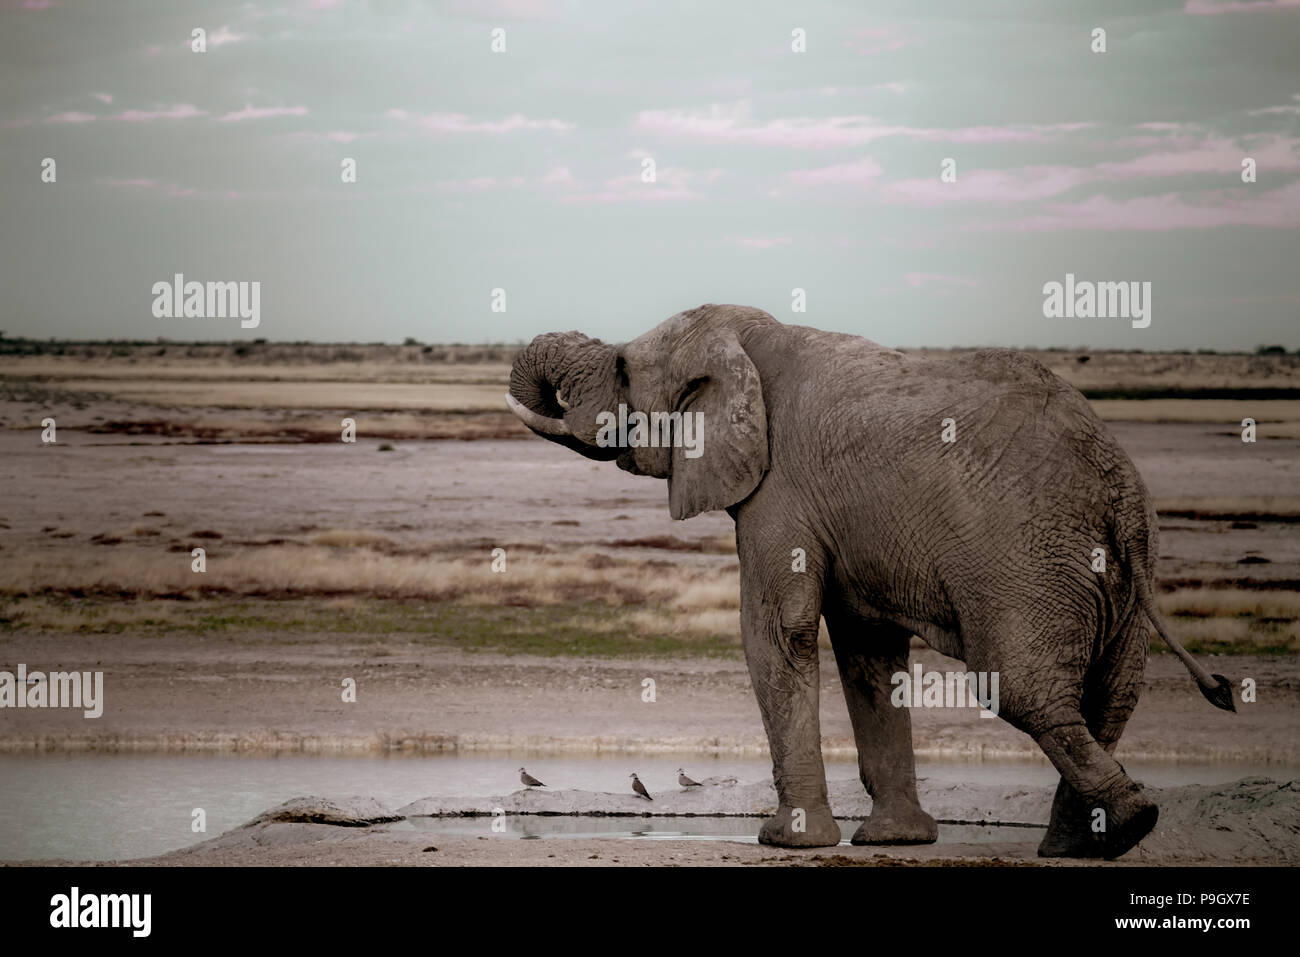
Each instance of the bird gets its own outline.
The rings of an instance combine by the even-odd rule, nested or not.
[[[519,769],[521,782],[528,788],[539,787],[547,787],[543,783],[527,773],[525,769],[522,767]]]
[[[639,795],[653,802],[653,799],[648,792],[645,787],[634,772],[630,775],[632,782],[633,790]]]
[[[679,768],[678,771],[678,779],[679,783],[683,788],[702,787],[701,783],[694,780],[685,775],[683,769]]]

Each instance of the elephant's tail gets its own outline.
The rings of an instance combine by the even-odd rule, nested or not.
[[[1139,585],[1143,610],[1164,641],[1188,669],[1196,681],[1201,692],[1208,701],[1220,709],[1235,712],[1232,683],[1224,675],[1212,674],[1193,657],[1171,634],[1159,611],[1148,584],[1144,578]]]

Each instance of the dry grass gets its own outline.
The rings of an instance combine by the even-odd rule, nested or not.
[[[387,535],[337,528],[318,533],[305,542],[258,545],[211,544],[206,574],[192,573],[188,551],[168,553],[126,545],[111,549],[34,550],[23,557],[9,553],[0,570],[0,595],[17,601],[7,620],[19,626],[59,631],[108,630],[139,624],[184,629],[188,620],[186,603],[198,599],[235,603],[249,599],[303,599],[288,605],[322,606],[343,614],[377,599],[448,603],[459,606],[582,609],[565,627],[593,633],[739,638],[739,565],[723,558],[702,570],[700,565],[613,557],[606,551],[589,548],[558,554],[542,546],[508,546],[506,572],[493,573],[488,550],[443,554],[402,552]],[[1160,605],[1180,641],[1199,651],[1295,652],[1299,650],[1300,594],[1284,590],[1182,589],[1159,596]],[[64,596],[84,596],[99,600],[73,610],[46,601]],[[132,599],[123,603],[102,601],[111,598]]]
[[[505,384],[452,383],[330,382],[252,382],[243,380],[210,382],[129,379],[117,380],[69,379],[58,383],[59,387],[74,393],[102,392],[117,400],[145,405],[164,406],[264,409],[342,409],[418,410],[439,412],[500,411],[504,405]]]
[[[1252,418],[1257,422],[1257,436],[1293,438],[1300,434],[1300,400],[1168,399],[1091,399],[1092,407],[1104,421],[1191,423],[1210,423],[1222,425],[1226,431],[1240,432],[1242,419]]]
[[[1155,504],[1158,515],[1188,517],[1209,520],[1274,520],[1293,521],[1300,517],[1300,497],[1284,496],[1260,497],[1173,497],[1158,499]]]
[[[393,547],[396,543],[389,536],[362,530],[338,529],[331,529],[315,534],[311,539],[311,544],[334,547]]]

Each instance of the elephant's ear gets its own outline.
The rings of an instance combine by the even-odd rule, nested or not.
[[[669,479],[670,517],[681,521],[707,511],[727,508],[747,498],[757,487],[769,465],[766,413],[759,373],[734,334],[728,331],[688,345],[674,358],[682,390],[677,404],[683,416],[682,430],[696,448],[687,448],[685,441],[673,445]]]

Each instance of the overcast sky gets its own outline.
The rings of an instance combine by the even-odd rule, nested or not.
[[[856,333],[896,347],[977,345],[1248,349],[1264,342],[1300,346],[1300,0],[1163,0],[725,3],[606,0],[291,0],[267,3],[0,0],[0,327],[13,336],[506,342],[573,327],[615,342],[637,336],[673,313],[708,301],[758,305],[785,321]],[[178,273],[188,280],[261,282],[261,326],[244,330],[237,319],[155,319],[152,286]],[[1044,285],[1069,273],[1081,280],[1151,282],[1151,324],[1043,317]],[[1242,159],[1256,160],[1257,182],[1242,183]],[[807,312],[792,313],[792,289],[806,290]],[[206,30],[207,52],[191,51],[193,28]],[[357,182],[341,182],[344,159],[356,159]],[[56,160],[56,182],[41,182],[45,158]],[[955,160],[956,182],[941,182],[942,162]],[[1092,52],[1096,27],[1105,28],[1106,53]],[[504,29],[505,52],[492,52],[494,27]],[[804,30],[807,52],[794,52],[793,30]],[[506,312],[491,309],[496,288],[505,290]],[[654,160],[655,183],[643,182],[644,159]]]

